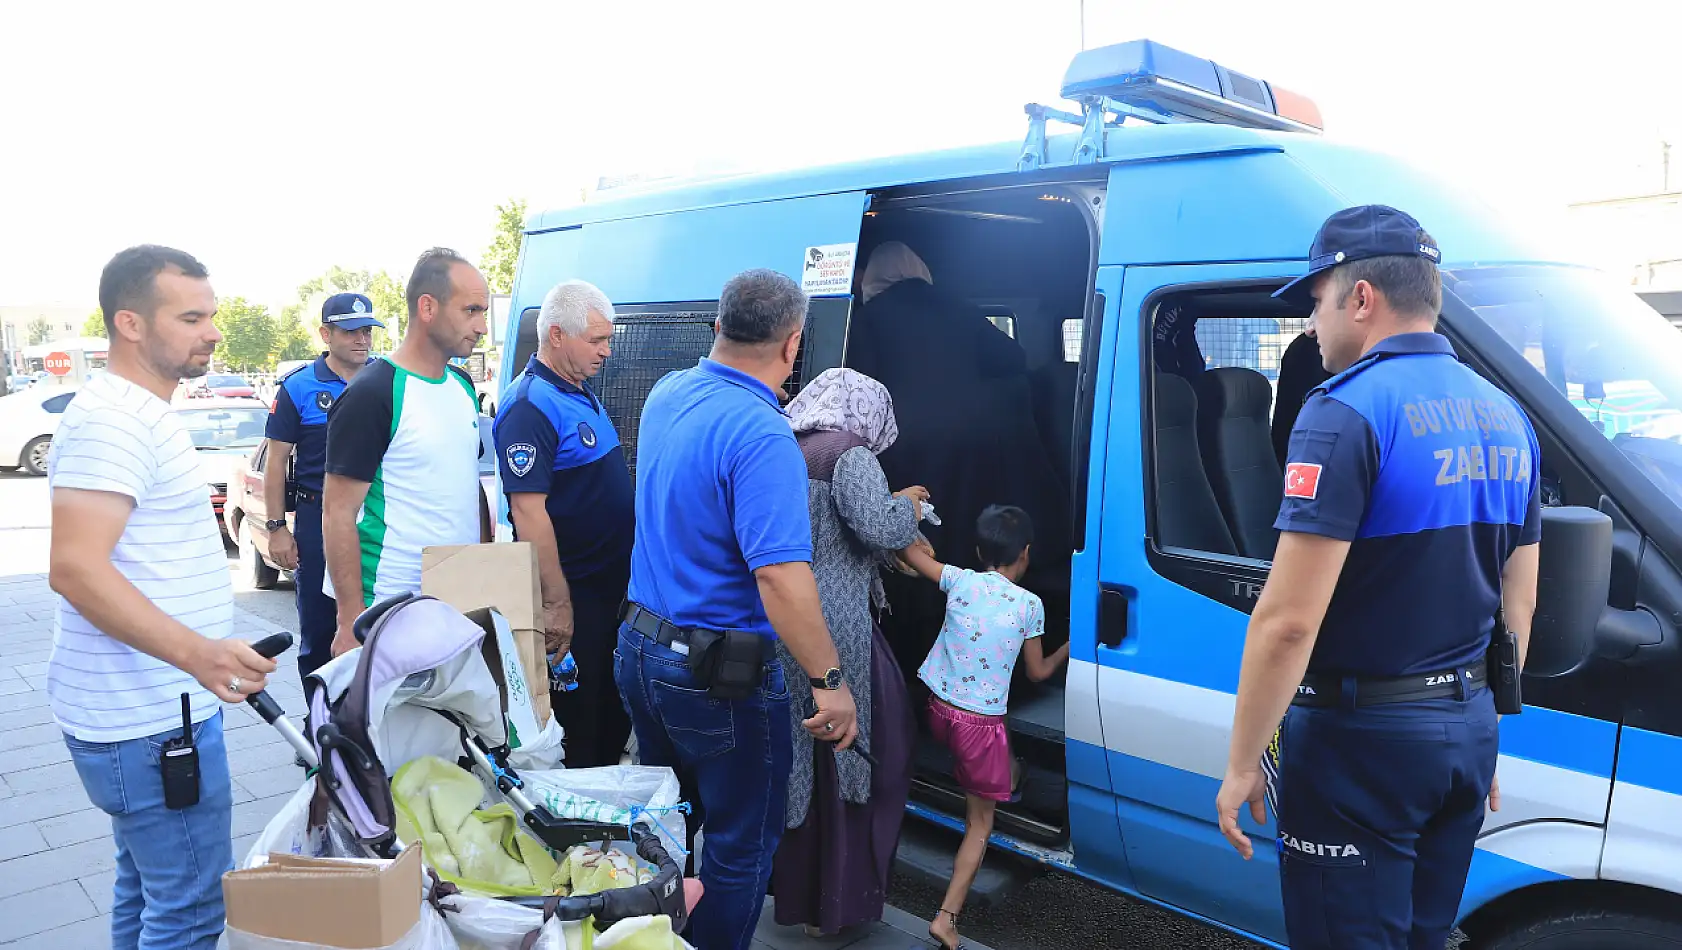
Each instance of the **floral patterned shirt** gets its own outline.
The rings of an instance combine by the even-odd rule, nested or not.
[[[1013,668],[1026,641],[1044,634],[1044,609],[1041,599],[994,572],[981,573],[948,565],[941,571],[940,588],[947,593],[945,620],[933,648],[917,675],[942,701],[969,712],[1002,717],[1006,712]]]

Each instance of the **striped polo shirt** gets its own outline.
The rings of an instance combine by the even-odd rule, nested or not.
[[[160,610],[207,638],[222,639],[232,632],[234,601],[228,562],[194,444],[168,403],[140,387],[110,373],[96,373],[71,401],[54,436],[49,465],[49,489],[81,489],[122,494],[135,505],[111,556],[112,565]],[[220,708],[220,701],[188,674],[99,631],[60,595],[47,683],[49,701],[58,726],[75,738],[92,742],[116,742],[180,730],[182,693],[190,694],[194,722],[206,720]]]

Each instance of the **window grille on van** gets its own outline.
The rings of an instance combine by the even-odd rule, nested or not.
[[[593,384],[619,435],[627,462],[633,475],[636,470],[637,428],[643,406],[654,384],[668,372],[692,367],[712,350],[716,312],[695,310],[652,313],[629,313],[619,310],[615,316],[612,352]]]
[[[1272,381],[1277,380],[1280,363],[1285,350],[1305,329],[1309,320],[1305,318],[1248,318],[1201,316],[1197,322],[1194,333],[1205,362],[1210,367],[1243,367],[1257,371]]]

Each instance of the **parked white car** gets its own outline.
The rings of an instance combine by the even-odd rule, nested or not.
[[[21,467],[31,475],[45,476],[52,437],[76,391],[53,386],[35,385],[26,390],[0,397],[0,469],[11,470]]]
[[[226,536],[231,540],[233,536],[224,518],[229,483],[237,479],[247,459],[263,443],[269,412],[267,407],[254,398],[209,398],[187,400],[175,406],[175,412],[194,443],[205,478],[213,508]]]

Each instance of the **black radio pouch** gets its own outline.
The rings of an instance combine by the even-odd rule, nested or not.
[[[183,735],[165,742],[160,751],[160,765],[165,806],[174,811],[196,806],[200,797],[200,778],[197,751],[193,743],[190,695],[183,693],[182,698]]]
[[[758,635],[743,631],[716,632],[703,630],[692,630],[688,632],[689,667],[713,698],[727,700],[751,697],[763,682],[765,665],[762,640]]]
[[[1506,626],[1502,617],[1498,614],[1492,635],[1491,646],[1487,656],[1487,682],[1493,694],[1495,710],[1500,715],[1513,715],[1521,713],[1523,708],[1517,637]]]

